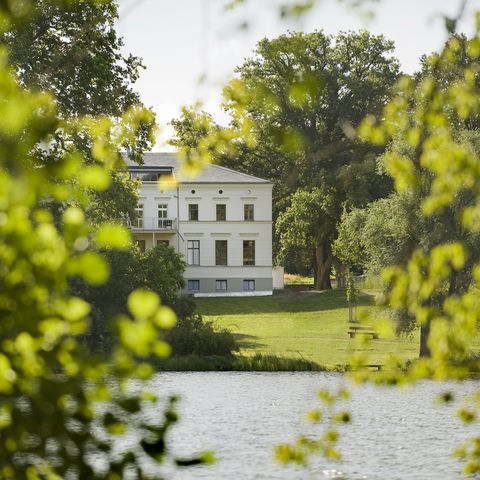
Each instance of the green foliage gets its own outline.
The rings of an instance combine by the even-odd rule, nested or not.
[[[353,277],[351,270],[348,270],[347,274],[347,278],[346,299],[348,304],[354,304],[357,302],[359,294],[354,282]]]
[[[169,144],[178,148],[189,149],[193,150],[198,148],[201,144],[205,137],[211,134],[215,127],[211,114],[191,108],[183,107],[181,117],[177,119],[172,120],[171,124],[174,128],[174,136],[169,140]]]
[[[312,454],[318,453],[329,459],[337,460],[341,460],[341,454],[337,447],[339,437],[338,426],[350,422],[350,415],[347,411],[343,410],[342,402],[348,400],[350,394],[344,389],[340,389],[333,393],[327,390],[320,390],[319,394],[319,398],[324,410],[317,409],[312,411],[307,414],[306,419],[308,422],[315,423],[321,422],[323,417],[329,419],[320,438],[314,439],[304,436],[299,437],[294,445],[286,444],[278,445],[275,449],[275,455],[278,461],[285,464],[290,463],[305,465]]]
[[[138,181],[130,179],[129,174],[120,170],[116,170],[111,172],[109,179],[110,183],[107,188],[96,192],[92,192],[89,184],[87,190],[90,200],[85,210],[89,223],[93,224],[97,224],[101,222],[114,222],[127,223],[127,220],[134,220],[137,214],[135,208],[138,203]]]
[[[207,356],[203,355],[190,355],[174,356],[157,363],[157,367],[163,371],[193,371],[197,372],[206,371],[239,371],[280,372],[319,371],[326,371],[326,368],[314,362],[298,358],[293,358],[284,356],[266,355],[258,353],[251,355],[241,355],[237,353],[233,355],[221,356],[211,355]]]
[[[418,198],[407,192],[405,193],[397,193],[371,203],[362,209],[357,208],[343,214],[338,230],[339,232],[333,248],[334,253],[342,262],[352,267],[361,267],[368,275],[379,275],[386,266],[405,263],[413,248],[424,244],[427,236],[425,230],[427,226],[422,222],[421,213],[418,208]]]
[[[147,290],[159,296],[162,300],[162,304],[173,309],[177,315],[183,318],[193,314],[194,306],[187,298],[180,296],[179,292],[184,287],[183,273],[185,265],[180,256],[170,246],[160,245],[143,253],[133,246],[127,249],[113,250],[103,250],[102,255],[107,262],[110,272],[108,280],[99,285],[91,285],[76,277],[70,281],[70,292],[86,301],[92,306],[92,327],[86,338],[89,345],[97,351],[110,351],[115,335],[110,321],[117,315],[127,313],[127,306],[129,295],[135,289]],[[98,244],[98,235],[103,232],[106,226],[107,234],[112,228],[111,224],[107,224],[95,234]],[[123,247],[123,240],[115,235],[114,244]],[[114,230],[121,227],[115,226]]]
[[[330,252],[317,249],[317,245],[329,245],[333,240],[337,215],[336,208],[335,193],[328,189],[315,188],[310,191],[298,190],[292,195],[290,206],[278,216],[275,226],[282,247],[279,253],[280,258],[292,249],[300,249],[304,256],[311,257],[312,252],[316,255],[323,255],[320,265],[324,265],[323,271],[316,274],[316,280],[321,279],[317,283],[317,288],[328,288],[330,284],[330,267],[332,260]]]
[[[172,120],[170,124],[174,127],[174,135],[168,142],[177,148],[178,154],[182,161],[181,167],[179,173],[180,177],[192,178],[197,174],[208,164],[220,158],[224,155],[233,151],[233,145],[231,141],[238,135],[233,129],[221,128],[214,122],[210,114],[202,111],[199,111],[197,107],[191,108],[183,107],[180,118]]]
[[[473,340],[477,334],[480,315],[478,299],[478,240],[476,233],[475,213],[478,209],[479,189],[478,153],[470,142],[464,142],[469,136],[466,130],[475,129],[480,111],[479,96],[478,65],[480,39],[478,33],[470,40],[452,35],[441,54],[430,57],[428,63],[429,67],[415,84],[410,78],[399,81],[396,95],[386,107],[380,122],[373,118],[366,119],[361,128],[362,135],[371,141],[388,140],[405,137],[413,150],[413,156],[397,155],[385,157],[385,166],[394,178],[397,191],[411,192],[419,198],[421,211],[427,225],[430,220],[450,213],[449,220],[441,235],[436,235],[435,229],[427,230],[434,240],[414,250],[405,264],[387,268],[382,275],[388,287],[384,303],[396,311],[406,311],[422,328],[421,350],[428,355],[413,363],[407,372],[388,372],[378,376],[377,381],[392,384],[426,378],[443,379],[447,378],[464,379],[470,372],[479,370],[478,355],[474,355]],[[465,472],[469,474],[479,472],[480,458],[477,437],[470,440],[461,452],[466,462]],[[467,422],[477,422],[478,401],[474,401],[460,413]],[[452,72],[458,72],[452,79]]]
[[[138,95],[130,87],[138,78],[142,64],[139,58],[122,54],[123,40],[117,37],[114,23],[118,16],[118,6],[113,0],[95,1],[88,0],[63,2],[69,4],[67,8],[61,3],[48,0],[37,0],[31,3],[30,21],[4,33],[1,40],[9,49],[9,61],[15,69],[23,86],[49,92],[56,98],[61,115],[105,115],[119,117],[130,107],[141,103]]]
[[[228,356],[238,349],[234,337],[228,329],[217,329],[212,322],[203,321],[201,316],[195,315],[185,318],[178,318],[176,326],[166,333],[166,339],[171,347],[174,356],[190,355],[207,356],[215,355],[218,356]]]
[[[285,285],[313,285],[313,283],[311,277],[303,276],[302,275],[285,273],[284,276]]]
[[[120,145],[133,160],[142,161],[143,151],[150,148],[154,141],[154,114],[142,106],[138,94],[131,88],[143,67],[139,58],[131,55],[125,56],[122,52],[123,40],[117,36],[114,28],[118,13],[117,3],[113,0],[52,1],[48,0],[40,0],[33,2],[19,2],[28,12],[29,23],[19,23],[17,28],[0,33],[0,42],[9,48],[9,61],[16,73],[21,85],[30,89],[51,93],[55,98],[59,118],[78,118],[103,115],[104,121],[89,121],[87,117],[76,129],[57,129],[50,139],[48,149],[43,145],[37,147],[36,160],[39,164],[55,161],[67,151],[72,154],[77,150],[83,154],[83,159],[76,157],[70,168],[77,168],[77,176],[68,180],[78,184],[91,199],[85,210],[90,223],[135,219],[135,207],[138,197],[137,184],[121,171],[124,167],[123,162],[113,162],[111,167],[117,171],[111,176],[96,161],[91,138],[92,134],[102,138],[108,143],[107,135],[120,133]],[[127,129],[120,121],[122,117],[137,125],[135,129]],[[60,215],[65,205],[61,202],[49,206]],[[102,145],[97,143],[96,150],[103,149]]]
[[[380,166],[395,178],[398,191],[386,198],[375,202],[362,209],[355,209],[343,216],[334,249],[339,257],[354,265],[361,266],[370,274],[376,275],[388,266],[395,265],[405,266],[415,250],[419,248],[425,253],[444,243],[460,242],[465,246],[468,258],[463,268],[450,276],[443,292],[438,291],[434,302],[441,303],[445,294],[462,293],[468,290],[472,283],[472,271],[474,264],[480,260],[478,247],[480,238],[476,229],[474,212],[475,194],[468,187],[469,180],[462,178],[451,201],[425,215],[426,211],[430,209],[428,197],[435,187],[431,182],[439,182],[432,175],[432,171],[423,160],[425,153],[420,143],[422,130],[418,125],[419,109],[423,114],[426,107],[425,85],[433,81],[441,94],[446,95],[449,90],[456,91],[464,78],[464,70],[469,63],[468,42],[464,36],[452,36],[450,43],[455,43],[455,50],[451,52],[448,66],[438,63],[438,55],[424,56],[422,62],[422,71],[412,79],[404,79],[403,84],[411,90],[412,100],[406,104],[406,112],[401,112],[405,122],[404,130],[392,132],[387,152],[381,159]],[[441,110],[441,122],[447,122],[455,147],[444,153],[452,158],[465,154],[471,161],[480,154],[477,118],[461,119],[458,111],[446,105]],[[418,326],[414,316],[406,308],[393,314],[398,320],[398,329],[409,331]],[[425,139],[426,145],[438,155],[439,145]],[[378,128],[373,135],[377,137],[386,136]],[[422,345],[421,353],[428,353],[426,341]]]
[[[480,111],[478,69],[480,54],[480,38],[478,30],[472,39],[451,35],[441,54],[425,57],[423,71],[416,78],[402,77],[397,84],[395,95],[380,114],[367,117],[358,130],[362,138],[376,145],[389,144],[388,152],[382,157],[382,166],[395,182],[396,192],[386,199],[377,201],[366,209],[344,214],[335,252],[351,265],[365,265],[371,272],[390,264],[382,273],[386,288],[383,304],[391,311],[407,315],[421,327],[421,358],[406,366],[395,357],[391,358],[384,371],[372,375],[363,370],[353,376],[360,381],[371,380],[392,386],[425,378],[444,379],[464,379],[473,372],[479,372],[480,366],[475,346],[480,317],[478,294],[479,285],[478,224],[480,174],[478,168],[477,130]],[[279,447],[280,459],[285,462],[304,462],[312,452],[329,453],[322,450],[324,437],[313,441],[300,438],[297,444]],[[465,473],[469,475],[480,473],[480,438],[476,435],[457,450],[456,455],[465,460]],[[479,393],[457,413],[466,424],[478,424]],[[355,368],[368,364],[368,355],[352,355],[350,365]],[[379,321],[376,325],[394,331],[388,316]],[[448,29],[454,28],[456,21],[449,18]],[[447,402],[453,396],[448,391],[444,396]],[[319,420],[321,416],[317,411],[312,417]]]
[[[291,371],[295,372],[302,371],[325,371],[326,368],[314,362],[306,360],[302,358],[294,358],[257,353],[250,356],[236,356],[233,365],[233,369],[239,371],[266,371],[270,372],[287,371]]]
[[[336,224],[341,215],[343,203],[362,205],[368,201],[383,196],[390,187],[389,181],[376,173],[375,154],[381,149],[359,142],[355,135],[355,129],[367,112],[378,112],[387,100],[389,91],[398,74],[398,62],[392,57],[393,43],[365,31],[341,33],[335,38],[320,31],[312,33],[290,33],[272,40],[264,39],[259,42],[253,56],[237,69],[238,76],[225,89],[225,107],[232,120],[229,129],[214,129],[214,134],[209,134],[207,129],[196,128],[195,138],[202,137],[193,151],[198,159],[213,159],[227,166],[274,181],[274,218],[284,213],[294,201],[293,196],[299,189],[311,194],[317,188],[329,196],[324,202],[331,203],[328,216],[317,215],[313,220],[317,222],[309,226],[303,244],[314,245],[317,250],[315,256],[311,247],[306,256],[304,248],[298,249],[316,271],[317,288],[329,288],[329,273],[332,262],[331,243],[336,235]],[[283,240],[292,248],[291,236],[278,232],[276,250],[286,254],[287,247]],[[182,130],[178,128],[177,138],[182,140]],[[188,145],[189,134],[180,144]]]
[[[133,293],[129,302],[132,308],[117,320],[119,342],[114,345],[112,355],[105,361],[85,348],[79,340],[89,329],[91,305],[69,293],[69,284],[76,276],[91,286],[102,284],[109,276],[108,262],[90,247],[93,241],[111,248],[126,248],[129,233],[119,225],[106,224],[94,230],[87,221],[85,213],[89,200],[85,192],[86,184],[93,191],[105,189],[110,183],[110,170],[121,163],[119,149],[133,139],[144,126],[148,113],[136,107],[114,119],[103,117],[74,118],[56,110],[59,106],[50,93],[30,91],[22,87],[8,64],[7,52],[3,44],[0,50],[0,399],[0,479],[123,478],[127,471],[139,477],[146,477],[142,459],[148,456],[158,463],[168,455],[165,433],[176,420],[173,397],[164,413],[155,398],[139,388],[134,394],[128,386],[130,379],[147,380],[152,370],[146,359],[151,356],[166,357],[169,348],[163,339],[163,328],[172,324],[172,312],[150,293],[148,302],[156,308],[146,308],[137,301],[141,293]],[[38,13],[33,2],[0,2],[0,27],[8,38],[29,29],[21,23],[27,16]],[[82,173],[83,157],[73,144],[54,153],[55,161],[47,161],[41,149],[54,144],[60,132],[71,137],[84,138],[95,170]],[[139,435],[140,445],[129,445],[121,454],[115,453],[117,441],[125,442],[125,437],[132,428]],[[139,410],[149,403],[153,409],[160,409],[159,418],[147,421]],[[69,2],[77,12],[94,4],[90,2]],[[40,2],[49,11],[62,2]],[[93,464],[92,457],[101,458],[101,466]]]
[[[77,278],[70,283],[72,293],[88,302],[92,307],[92,327],[90,332],[85,335],[88,344],[97,351],[110,351],[115,339],[115,325],[118,321],[118,316],[138,308],[158,311],[157,326],[168,331],[165,336],[174,356],[193,355],[205,356],[218,355],[231,355],[237,348],[232,334],[226,329],[217,330],[211,322],[205,322],[198,316],[194,314],[195,306],[192,300],[179,294],[184,285],[183,273],[186,264],[171,246],[159,245],[142,253],[136,248],[103,251],[103,256],[108,262],[111,274],[107,282],[97,286],[91,286]],[[134,297],[128,297],[133,289],[138,289],[140,293]],[[162,298],[162,307],[158,302],[158,297]],[[111,225],[106,224],[107,232],[111,229]]]

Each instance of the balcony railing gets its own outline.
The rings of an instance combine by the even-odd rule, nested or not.
[[[130,222],[130,227],[133,230],[152,230],[167,231],[176,230],[176,219],[163,218],[153,217],[145,217],[139,218],[136,221]]]

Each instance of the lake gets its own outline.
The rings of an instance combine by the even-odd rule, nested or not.
[[[200,466],[181,470],[163,467],[164,477],[180,480],[249,479],[347,479],[452,480],[461,476],[462,463],[451,457],[451,453],[468,435],[475,433],[474,427],[465,428],[454,412],[478,387],[478,382],[452,383],[424,382],[404,390],[366,385],[350,386],[344,375],[329,373],[287,373],[194,372],[190,373],[158,373],[152,381],[151,389],[162,395],[177,393],[182,397],[179,406],[181,421],[170,431],[169,442],[174,454],[184,457],[206,450],[214,450],[217,460],[214,465]],[[305,413],[320,405],[315,397],[320,388],[334,388],[342,385],[349,386],[353,395],[346,406],[352,414],[352,423],[341,427],[341,440],[339,446],[344,458],[338,463],[314,456],[308,468],[286,467],[273,462],[273,445],[284,442],[291,442],[301,433],[313,435],[323,428],[305,423]],[[448,390],[455,391],[456,401],[448,406],[440,406],[434,402],[437,395]],[[149,412],[154,417],[159,412]]]

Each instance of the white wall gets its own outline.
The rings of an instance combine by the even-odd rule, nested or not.
[[[144,218],[158,218],[158,204],[168,204],[168,218],[179,218],[178,233],[154,232],[155,239],[168,238],[171,245],[187,258],[187,240],[200,240],[200,266],[189,266],[184,275],[188,278],[259,278],[272,278],[272,213],[271,208],[272,184],[181,184],[178,189],[160,191],[156,183],[143,183],[140,192],[140,201],[144,206]],[[228,266],[215,266],[215,240],[226,240],[228,247]],[[255,266],[243,266],[243,240],[255,240]],[[198,204],[199,221],[188,221],[188,204]],[[216,204],[226,204],[226,221],[216,221]],[[244,221],[244,204],[254,204],[254,221]],[[153,245],[153,232],[136,233],[136,237],[145,239],[147,248]]]
[[[285,289],[284,288],[284,267],[280,266],[277,266],[273,268],[273,288],[279,290]]]
[[[168,218],[177,218],[177,193],[176,189],[160,191],[155,181],[150,183],[143,183],[140,190],[140,198],[139,203],[144,204],[144,218],[158,218],[158,204],[168,204]]]
[[[271,185],[215,185],[181,185],[180,190],[180,252],[187,255],[187,240],[200,240],[200,265],[205,266],[215,266],[215,240],[227,240],[228,266],[243,266],[243,240],[255,240],[255,266],[272,266]],[[188,221],[188,207],[190,203],[199,205],[199,221]],[[226,221],[216,221],[216,204],[226,204]],[[244,221],[244,204],[254,204],[254,221]],[[224,191],[220,195],[219,190]]]
[[[271,202],[271,197],[272,185],[266,184],[182,184],[180,188],[180,220],[184,221],[188,221],[188,204],[199,204],[199,221],[216,221],[216,204],[226,204],[226,217],[227,221],[244,221],[244,204],[255,204],[255,221],[263,220],[264,221],[272,221]],[[219,193],[220,189],[223,193]]]

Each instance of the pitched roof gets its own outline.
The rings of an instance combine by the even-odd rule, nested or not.
[[[268,184],[273,183],[268,180],[263,179],[224,167],[211,164],[205,167],[198,176],[188,180],[183,180],[182,183],[259,183]],[[150,152],[145,154],[143,158],[144,164],[141,166],[127,158],[126,162],[129,168],[165,167],[169,167],[173,169],[174,173],[180,169],[180,162],[176,153],[166,152]]]

